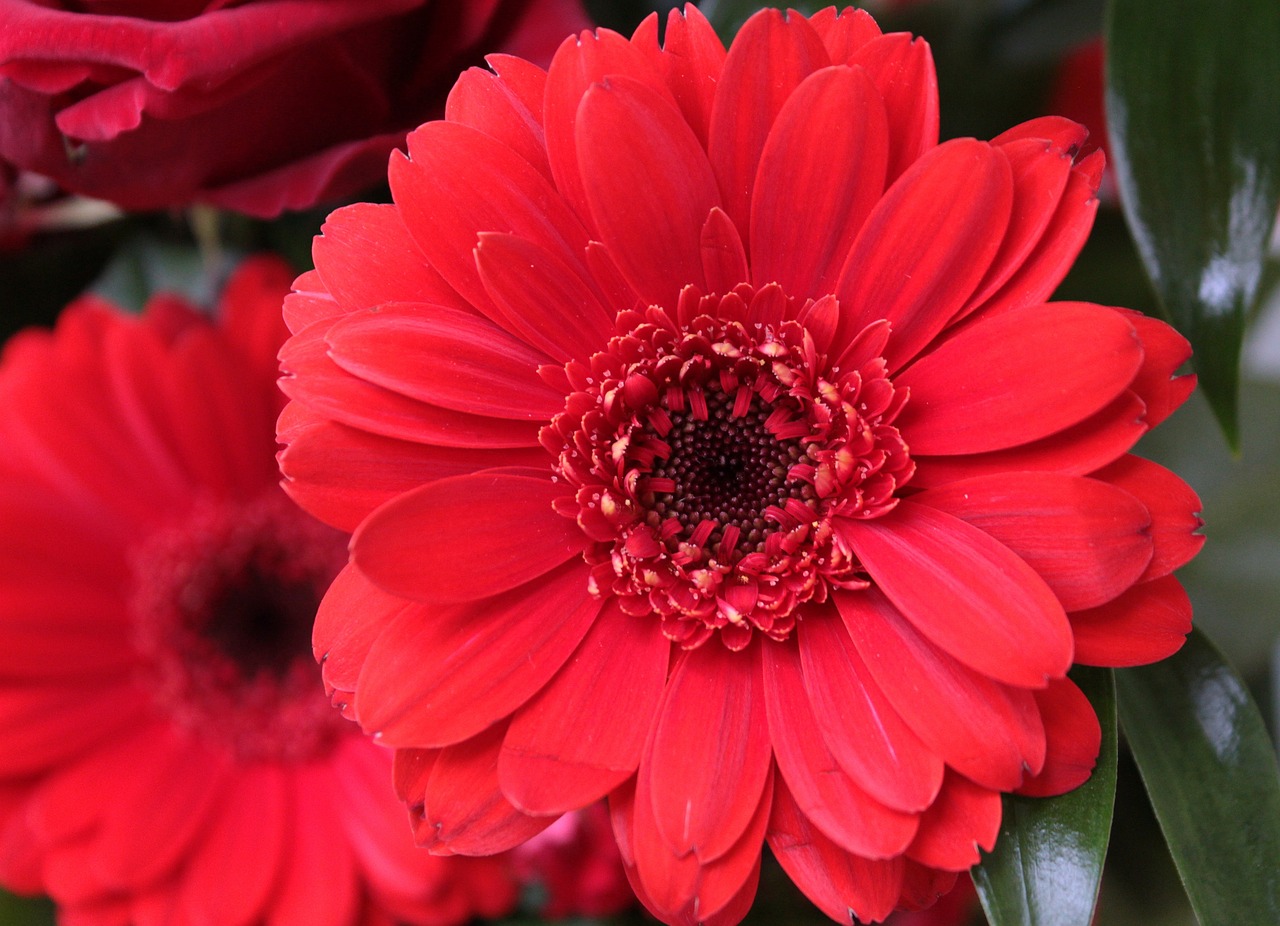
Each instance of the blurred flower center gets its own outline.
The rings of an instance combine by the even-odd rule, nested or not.
[[[204,737],[221,737],[243,758],[303,759],[324,751],[345,724],[324,696],[319,670],[311,654],[310,629],[320,597],[346,558],[342,535],[304,515],[275,487],[254,502],[204,502],[180,523],[154,534],[134,554],[133,610],[137,645],[148,661],[148,681],[160,709],[181,725]]]
[[[745,287],[727,297],[706,297],[677,313],[693,320],[681,327],[661,308],[622,316],[623,333],[592,359],[590,373],[572,363],[565,369],[576,391],[543,434],[543,445],[557,455],[556,471],[575,491],[574,503],[561,506],[597,544],[587,552],[595,594],[616,596],[628,613],[660,615],[664,633],[685,647],[699,646],[717,632],[730,649],[745,648],[755,630],[780,641],[790,635],[803,603],[824,601],[832,587],[863,588],[868,584],[862,566],[834,529],[833,518],[873,518],[896,506],[897,491],[915,471],[894,421],[907,396],[893,388],[877,350],[851,355],[846,369],[828,361],[803,323],[791,319],[772,325],[732,320],[755,295]]]

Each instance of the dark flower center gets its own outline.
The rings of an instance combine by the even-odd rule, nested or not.
[[[790,635],[805,603],[825,601],[832,588],[866,588],[866,572],[835,530],[839,518],[874,518],[892,509],[915,468],[894,422],[907,396],[894,388],[880,354],[889,329],[881,322],[851,340],[836,365],[828,360],[802,322],[812,303],[790,303],[775,285],[758,291],[745,286],[724,297],[685,293],[674,317],[659,307],[619,315],[617,336],[588,365],[571,362],[564,371],[574,391],[539,439],[555,459],[555,475],[574,492],[556,510],[574,519],[595,544],[586,551],[593,594],[616,597],[622,611],[659,616],[666,636],[690,649],[717,635],[730,649],[743,649],[757,631],[780,641]]]
[[[745,411],[737,412],[733,399],[715,388],[705,393],[705,407],[667,414],[670,424],[665,434],[653,434],[670,449],[665,454],[660,450],[649,477],[640,481],[640,503],[647,509],[646,520],[654,528],[673,517],[682,527],[676,538],[700,548],[763,552],[765,537],[777,529],[777,522],[766,517],[769,508],[781,509],[789,498],[812,504],[814,493],[811,486],[787,474],[805,455],[798,439],[780,440],[767,430],[768,410],[753,396]]]
[[[175,723],[204,737],[219,737],[244,758],[302,759],[323,751],[346,725],[328,703],[310,645],[310,630],[321,595],[346,558],[342,535],[301,513],[274,487],[266,495],[252,502],[205,502],[180,523],[152,536],[135,553],[134,626],[138,647],[147,659],[148,682],[159,706]]]

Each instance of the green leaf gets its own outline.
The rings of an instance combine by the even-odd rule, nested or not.
[[[1165,314],[1192,342],[1200,381],[1230,446],[1238,448],[1237,394],[1240,350],[1245,321],[1254,302],[1280,191],[1280,2],[1265,0],[1110,0],[1106,28],[1108,51],[1106,107],[1117,179],[1126,217]]]
[[[1114,683],[1111,670],[1077,667],[1071,675],[1093,704],[1102,725],[1103,737],[1098,763],[1089,781],[1075,790],[1054,798],[1030,798],[1007,794],[999,838],[994,849],[971,873],[991,926],[1090,926],[1109,840],[1116,781],[1117,745]]]
[[[1154,665],[1116,672],[1118,703],[1122,726],[1192,905],[1202,926],[1231,926],[1280,923],[1280,777],[1273,748],[1260,715],[1241,680],[1203,633],[1194,630],[1184,647],[1172,657]]]
[[[24,898],[0,890],[0,926],[53,926],[55,921],[54,908],[51,902],[44,898]]]

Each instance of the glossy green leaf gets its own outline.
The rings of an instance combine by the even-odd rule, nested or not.
[[[1040,799],[1006,795],[1000,834],[996,846],[971,873],[991,926],[1090,926],[1109,840],[1116,781],[1117,758],[1115,696],[1111,670],[1078,667],[1071,675],[1093,704],[1103,727],[1102,748],[1093,775],[1081,788],[1057,797]]]
[[[1240,678],[1203,634],[1195,630],[1179,653],[1155,665],[1116,672],[1120,720],[1185,888],[1202,926],[1280,923],[1280,777],[1273,748],[1258,710]]]
[[[1167,317],[1192,341],[1200,381],[1231,447],[1238,447],[1237,393],[1240,349],[1246,318],[1256,297],[1266,249],[1280,198],[1280,2],[1267,0],[1110,0],[1107,18],[1107,112],[1115,169],[1124,209],[1145,266]]]

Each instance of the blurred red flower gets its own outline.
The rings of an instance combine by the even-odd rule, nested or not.
[[[635,904],[635,897],[629,886],[612,832],[608,814],[603,803],[596,803],[579,812],[567,814],[514,850],[514,864],[521,881],[534,886],[541,897],[536,909],[544,919],[558,919],[575,916],[598,917],[614,915]]]
[[[415,849],[390,786],[391,756],[338,714],[325,696],[308,641],[315,604],[344,557],[345,536],[300,512],[279,489],[274,459],[273,423],[282,401],[275,387],[275,354],[284,334],[278,308],[292,275],[282,263],[261,258],[246,263],[227,287],[215,325],[175,298],[157,297],[138,319],[90,297],[68,307],[54,332],[28,330],[8,342],[0,368],[0,707],[0,882],[17,891],[50,893],[68,926],[186,922],[309,926],[403,922],[436,926],[504,912],[515,903],[517,885],[510,859],[440,859]]]
[[[396,783],[426,847],[475,855],[513,847],[565,812],[607,795],[621,852],[640,898],[667,923],[736,922],[751,903],[764,842],[812,900],[837,920],[872,920],[932,901],[996,839],[1003,792],[1059,794],[1087,778],[1099,748],[1099,724],[1067,668],[1149,662],[1177,650],[1190,626],[1190,606],[1172,571],[1199,550],[1198,498],[1179,478],[1127,450],[1189,395],[1193,379],[1172,376],[1190,350],[1168,325],[1119,308],[1047,301],[1089,233],[1100,158],[1073,163],[1084,130],[1062,119],[1036,119],[994,139],[939,142],[936,82],[928,46],[906,34],[884,35],[865,12],[757,13],[726,52],[695,7],[670,17],[662,49],[653,16],[629,40],[604,30],[567,40],[547,71],[513,60],[462,75],[443,120],[418,128],[390,169],[394,205],[355,205],[332,214],[286,307],[284,467],[290,493],[320,518],[353,532],[352,559],[320,605],[315,638],[327,683],[379,741],[397,748]]]
[[[489,52],[505,51],[544,62],[565,33],[586,24],[579,0],[251,0],[235,3],[219,0],[0,0],[0,159],[53,178],[64,188],[138,210],[204,202],[263,217],[357,192],[385,176],[387,155],[416,124],[440,114],[443,97],[459,71]]]

